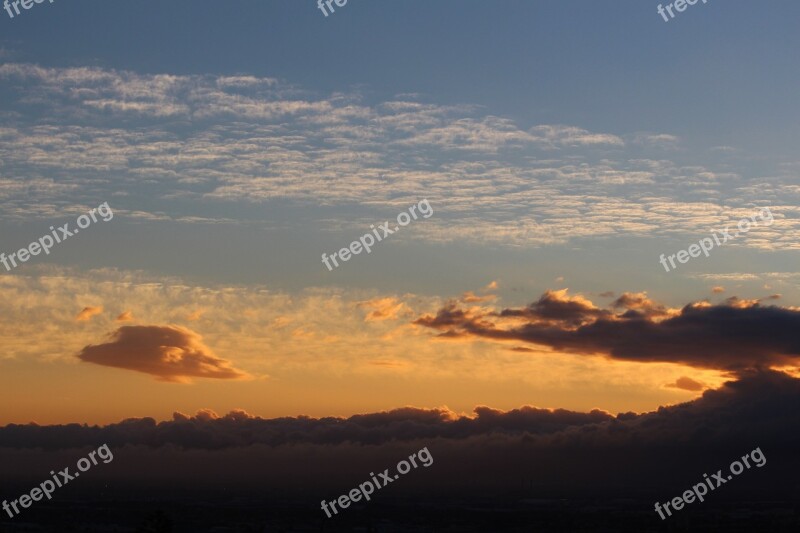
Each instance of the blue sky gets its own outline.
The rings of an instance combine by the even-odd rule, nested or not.
[[[723,177],[714,186],[717,204],[765,203],[770,198],[744,198],[740,193],[744,183],[777,176],[785,182],[796,170],[797,111],[794,96],[797,73],[792,43],[798,39],[792,23],[800,7],[790,2],[773,3],[768,9],[755,9],[752,2],[715,2],[693,6],[667,24],[656,14],[656,3],[538,2],[350,2],[326,19],[312,2],[233,3],[223,8],[212,2],[65,3],[41,4],[13,19],[2,19],[4,58],[9,62],[60,69],[78,67],[148,76],[162,74],[185,77],[248,76],[278,80],[297,99],[314,102],[348,101],[373,110],[390,101],[411,101],[440,108],[462,108],[450,113],[450,120],[498,118],[522,133],[543,125],[562,125],[624,140],[624,144],[591,145],[555,155],[581,159],[590,169],[643,170],[629,160],[667,161],[676,167],[736,176],[736,184]],[[301,239],[311,247],[323,246],[316,229],[322,220],[344,223],[370,215],[382,219],[395,213],[391,210],[365,210],[356,202],[331,205],[325,199],[297,204],[254,198],[239,192],[231,202],[171,202],[141,210],[183,210],[185,215],[241,221],[294,220],[293,232],[305,223],[310,233]],[[303,255],[285,261],[246,250],[271,246],[254,236],[236,239],[219,228],[221,241],[239,244],[227,254],[243,257],[243,265],[227,269],[249,281],[258,280],[258,267],[247,268],[247,258],[269,263],[269,272],[295,270]],[[195,260],[137,261],[120,250],[112,255],[121,263],[211,277],[225,267],[213,264],[208,272]],[[493,163],[523,168],[540,155],[524,147],[491,159]],[[165,188],[158,181],[139,185],[127,203],[151,203]],[[152,126],[143,112],[105,116],[105,125]],[[160,121],[177,140],[213,126],[208,122],[196,127],[174,120]],[[29,124],[42,123],[60,112],[28,105],[19,121]],[[26,79],[15,85],[3,84],[6,111],[25,98]],[[332,278],[357,285],[364,274],[320,277],[314,266],[306,272],[312,285]],[[672,187],[668,194],[676,201],[701,201],[689,188]],[[430,152],[420,170],[454,162],[454,158]],[[266,273],[263,280],[298,287],[309,284]],[[299,239],[284,235],[281,256],[291,256]],[[459,264],[470,254],[470,243],[453,238],[467,248],[460,257],[458,245],[449,251]],[[523,200],[507,208],[518,216],[536,206]],[[378,271],[399,263],[387,249],[387,262]],[[519,262],[518,250],[506,250],[512,263]],[[193,194],[210,193],[211,186],[194,188]],[[152,248],[173,246],[156,238]],[[184,239],[181,228],[174,228],[174,239]],[[143,230],[142,239],[154,239],[151,231]],[[610,199],[627,196],[608,190]],[[486,161],[480,149],[473,160]],[[642,141],[662,135],[665,141]],[[700,228],[686,228],[691,236]]]
[[[234,2],[223,8],[216,2],[195,1],[157,2],[147,0],[133,3],[65,2],[37,6],[12,20],[2,19],[5,44],[25,59],[55,66],[95,64],[140,72],[185,74],[246,72],[253,75],[284,78],[311,90],[327,93],[361,87],[375,99],[403,92],[419,92],[438,102],[464,102],[487,106],[492,113],[512,116],[524,124],[555,121],[620,132],[635,130],[668,130],[702,145],[711,145],[709,134],[726,144],[792,149],[787,137],[796,132],[789,124],[798,123],[793,97],[797,79],[794,26],[800,7],[791,1],[771,2],[768,8],[744,0],[716,1],[692,7],[667,24],[656,13],[657,2],[542,2],[506,1],[368,2],[353,0],[326,19],[312,2]]]

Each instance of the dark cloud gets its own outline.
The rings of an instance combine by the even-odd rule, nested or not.
[[[528,353],[533,353],[537,351],[535,349],[519,346],[516,346],[507,348],[510,351]]]
[[[461,440],[492,436],[524,436],[534,442],[546,444],[656,443],[660,441],[715,439],[727,433],[740,433],[745,430],[762,432],[763,436],[773,438],[790,427],[796,427],[800,417],[795,408],[800,401],[800,380],[772,371],[756,371],[745,375],[741,380],[728,382],[718,389],[706,391],[696,400],[643,414],[625,413],[616,416],[597,410],[586,413],[560,409],[550,410],[527,406],[508,411],[502,411],[483,406],[475,407],[473,417],[458,416],[448,410],[405,407],[384,412],[356,415],[346,418],[314,418],[305,416],[264,419],[238,409],[222,416],[204,408],[193,416],[175,412],[172,420],[159,422],[151,418],[135,418],[100,427],[74,424],[48,426],[11,424],[0,429],[0,440],[4,447],[19,448],[66,449],[104,442],[114,446],[139,445],[155,447],[172,446],[189,449],[220,449],[253,445],[278,446],[302,444],[333,445],[352,443],[363,445],[382,445],[386,443],[432,439]],[[706,425],[714,431],[701,431]]]
[[[222,416],[204,408],[192,416],[175,412],[172,420],[158,423],[152,418],[127,419],[104,427],[88,427],[75,424],[42,427],[37,425],[10,425],[0,429],[0,441],[11,447],[38,447],[53,449],[83,446],[98,440],[119,446],[127,444],[157,446],[174,445],[186,448],[218,449],[259,444],[274,446],[305,443],[325,445],[336,445],[348,442],[376,445],[398,440],[403,441],[430,438],[462,439],[492,433],[511,435],[552,433],[575,426],[605,422],[614,418],[607,413],[595,410],[589,413],[541,409],[527,406],[507,412],[503,412],[481,406],[475,408],[475,417],[458,417],[443,409],[421,409],[406,407],[384,412],[356,415],[349,418],[311,418],[307,416],[265,419],[237,410]]]
[[[796,450],[800,444],[800,380],[772,371],[745,373],[741,379],[705,393],[696,400],[643,414],[627,413],[612,416],[599,411],[584,413],[526,407],[506,412],[478,406],[472,419],[453,415],[450,411],[405,408],[344,418],[291,417],[265,420],[238,410],[221,417],[206,409],[193,417],[176,413],[171,421],[157,422],[151,418],[132,419],[102,427],[73,424],[56,426],[10,425],[0,429],[0,466],[5,484],[16,483],[23,491],[54,466],[74,464],[77,448],[90,449],[106,442],[115,454],[114,462],[93,469],[84,486],[117,491],[120,498],[137,487],[145,494],[169,494],[174,487],[228,491],[238,488],[273,491],[278,498],[293,492],[303,506],[318,508],[321,497],[332,498],[368,478],[368,472],[380,472],[425,446],[435,460],[431,467],[417,469],[377,496],[392,499],[403,493],[411,498],[471,495],[474,500],[488,493],[501,499],[526,497],[557,498],[590,492],[606,498],[644,496],[641,512],[651,515],[653,502],[673,497],[698,481],[759,446],[768,460],[764,468],[752,468],[714,497],[717,502],[739,490],[770,491],[770,497],[796,498],[796,470],[800,465]]]
[[[229,362],[214,355],[210,349],[203,344],[200,336],[191,330],[175,326],[122,326],[110,335],[111,341],[103,344],[86,346],[78,355],[81,361],[146,373],[151,375],[162,381],[177,382],[187,382],[194,378],[241,379],[248,375],[232,367]]]
[[[598,308],[589,300],[580,296],[569,296],[566,289],[551,291],[546,291],[538,301],[523,309],[505,309],[498,314],[502,317],[520,317],[532,319],[539,322],[562,323],[566,325],[578,325],[602,317],[608,317],[613,314],[609,311]]]
[[[703,384],[688,377],[683,376],[679,378],[673,383],[666,385],[667,387],[680,389],[690,391],[700,391],[706,388]]]
[[[535,303],[525,308],[496,311],[475,309],[464,310],[451,301],[434,316],[426,315],[413,322],[418,325],[438,330],[440,336],[452,338],[480,338],[501,341],[522,341],[567,352],[591,355],[603,355],[618,359],[643,362],[671,362],[706,368],[738,372],[745,370],[797,365],[800,352],[800,341],[796,333],[800,328],[800,309],[771,306],[761,306],[758,301],[731,297],[718,306],[703,302],[690,304],[679,310],[669,309],[648,299],[644,293],[625,293],[612,304],[610,309],[599,309],[586,298],[568,296],[565,291],[548,291]]]

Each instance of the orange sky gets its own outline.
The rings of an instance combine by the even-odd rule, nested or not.
[[[700,392],[666,386],[685,376],[711,387],[723,382],[722,373],[672,364],[611,361],[603,357],[560,354],[543,347],[532,352],[510,350],[520,344],[438,340],[432,331],[410,323],[414,317],[434,311],[441,300],[410,295],[385,295],[317,289],[292,295],[244,288],[204,288],[156,282],[117,273],[95,273],[93,278],[78,275],[0,278],[0,289],[17,308],[16,316],[7,315],[2,336],[6,357],[0,361],[0,402],[5,405],[3,423],[107,423],[130,417],[170,418],[174,410],[190,414],[206,407],[221,413],[240,408],[263,417],[294,416],[344,416],[405,406],[446,407],[457,413],[470,413],[478,404],[506,410],[525,405],[586,411],[597,408],[611,412],[646,411],[695,398]],[[121,326],[147,325],[159,332],[171,325],[186,333],[196,349],[247,376],[235,379],[185,377],[182,383],[144,372],[83,362],[75,356],[86,346],[107,343],[109,334]],[[462,296],[476,305],[493,305],[490,288]]]

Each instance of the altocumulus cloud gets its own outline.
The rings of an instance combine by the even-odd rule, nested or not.
[[[162,381],[175,382],[190,382],[192,378],[243,379],[249,375],[232,367],[230,362],[216,356],[208,347],[203,344],[200,336],[191,330],[174,325],[164,326],[149,326],[122,326],[112,333],[110,342],[84,347],[78,355],[81,361],[146,373],[151,375]]]

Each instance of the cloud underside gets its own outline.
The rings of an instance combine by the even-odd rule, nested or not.
[[[229,362],[214,355],[210,349],[203,344],[199,335],[188,329],[176,326],[123,326],[112,333],[110,343],[85,346],[78,356],[84,362],[141,372],[153,376],[158,380],[170,382],[190,382],[192,378],[241,379],[248,377],[246,373],[233,368]]]
[[[441,338],[466,340],[487,339],[497,341],[525,342],[565,352],[588,355],[602,355],[615,359],[642,362],[662,362],[679,363],[701,368],[740,372],[748,370],[798,365],[800,350],[800,340],[797,336],[800,326],[800,309],[764,306],[757,301],[740,300],[733,297],[718,305],[702,302],[689,304],[681,309],[669,309],[651,300],[643,293],[626,293],[606,308],[600,308],[584,297],[568,295],[566,290],[547,292],[537,301],[524,308],[495,309],[479,307],[466,308],[457,302],[450,302],[433,315],[424,315],[414,321],[416,325],[436,330]]]

